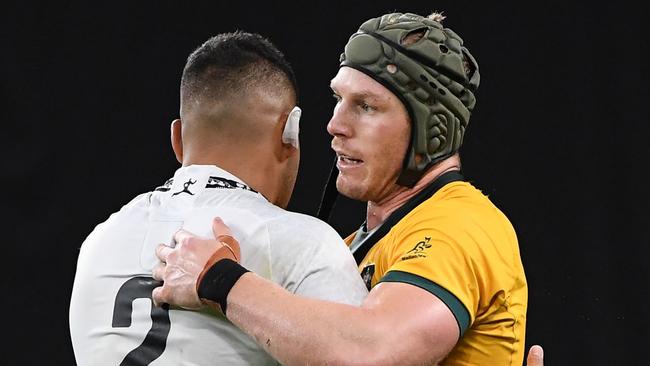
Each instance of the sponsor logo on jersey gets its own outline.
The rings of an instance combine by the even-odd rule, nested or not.
[[[424,237],[424,239],[420,241],[400,259],[405,260],[417,258],[426,258],[426,249],[431,247],[430,241],[432,237]]]
[[[189,186],[196,183],[196,180],[192,180],[191,177],[186,183],[185,181],[184,186],[183,190],[173,193],[172,196],[175,196],[182,193],[186,193],[190,195],[194,195],[195,194],[190,191],[189,190]]]

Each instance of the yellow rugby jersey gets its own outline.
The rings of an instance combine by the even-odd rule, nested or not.
[[[371,248],[359,266],[360,271],[372,287],[381,282],[400,282],[412,284],[430,292],[443,301],[453,313],[459,325],[461,337],[442,365],[522,365],[524,356],[527,301],[527,284],[521,260],[515,231],[506,216],[480,191],[466,181],[448,183],[432,196],[407,214],[382,238]],[[356,233],[345,239],[349,246],[352,242]]]

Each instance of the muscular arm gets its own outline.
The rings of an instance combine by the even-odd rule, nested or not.
[[[410,284],[398,283],[382,283],[373,289],[360,307],[296,296],[274,283],[249,272],[244,274],[235,282],[226,298],[226,316],[237,326],[250,335],[273,356],[285,365],[324,364],[351,365],[360,364],[387,365],[432,364],[444,358],[458,340],[459,328],[453,315],[444,303],[431,293]],[[238,260],[238,244],[232,237],[230,231],[220,219],[214,219],[213,230],[216,239],[201,239],[181,230],[175,236],[177,244],[175,249],[160,245],[156,252],[162,263],[154,270],[153,277],[164,282],[163,286],[153,290],[152,297],[156,304],[168,303],[188,308],[202,307],[196,287],[203,269],[211,267],[220,256]],[[208,302],[209,306],[219,308],[219,304]]]
[[[227,317],[236,325],[251,336],[272,355],[285,365],[324,364],[362,364],[385,365],[433,364],[444,358],[458,340],[459,328],[453,315],[444,303],[428,292],[412,285],[400,283],[382,283],[373,289],[361,307],[357,307],[295,296],[277,285],[251,273],[247,273],[239,279],[228,295]]]
[[[286,365],[321,364],[361,364],[384,365],[434,364],[445,358],[459,338],[459,327],[449,308],[434,295],[413,285],[396,282],[381,283],[373,289],[360,307],[300,297],[292,294],[281,287],[252,273],[246,273],[237,280],[227,296],[227,317],[242,330],[250,335],[275,358]],[[153,277],[164,281],[164,285],[153,290],[152,297],[156,304],[168,303],[194,309],[203,305],[195,290],[199,275],[217,251],[223,249],[222,236],[230,236],[230,232],[220,219],[215,219],[213,226],[216,239],[208,240],[194,237],[185,231],[176,234],[177,247],[173,249],[162,245],[157,248],[157,254],[163,263],[154,270]],[[543,366],[542,349],[538,347],[528,355],[529,365]],[[237,249],[232,257],[237,260]]]

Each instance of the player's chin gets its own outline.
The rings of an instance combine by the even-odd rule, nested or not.
[[[336,184],[337,189],[340,194],[348,198],[355,200],[364,201],[368,201],[368,187],[364,183],[364,179],[355,176],[350,174],[339,174]]]

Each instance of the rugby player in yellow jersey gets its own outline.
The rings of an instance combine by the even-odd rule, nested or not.
[[[284,365],[330,364],[399,365],[521,365],[524,357],[527,299],[527,284],[520,257],[516,233],[506,216],[481,192],[463,179],[458,151],[475,102],[474,94],[479,84],[478,65],[458,35],[441,24],[443,17],[433,13],[428,19],[414,14],[393,13],[366,21],[350,39],[341,58],[341,68],[330,84],[337,102],[327,130],[333,136],[332,147],[338,155],[336,188],[346,196],[368,202],[366,223],[347,239],[370,291],[361,308],[295,296],[243,268],[235,254],[238,243],[221,221],[214,220],[216,239],[201,239],[182,231],[176,234],[176,249],[160,246],[156,253],[163,263],[154,272],[154,277],[165,282],[153,292],[153,301],[191,308],[207,304],[223,311],[229,320],[251,336]],[[529,353],[528,365],[541,365],[541,348],[535,346]]]

